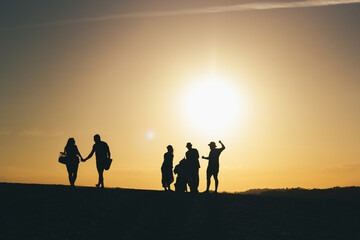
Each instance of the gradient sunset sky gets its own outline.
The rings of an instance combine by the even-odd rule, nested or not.
[[[105,186],[146,189],[162,189],[160,169],[167,144],[174,147],[174,166],[185,156],[187,142],[191,142],[201,155],[209,155],[208,142],[222,140],[226,147],[220,158],[219,190],[232,192],[256,188],[279,188],[292,187],[319,188],[360,185],[360,1],[218,0],[143,0],[117,1],[3,0],[0,7],[0,182],[68,184],[65,166],[57,162],[59,152],[63,151],[68,137],[74,137],[83,158],[90,153],[93,143],[93,135],[98,134],[108,143],[114,160],[112,167],[105,175]],[[93,186],[98,181],[94,157],[79,166],[77,185]],[[200,191],[205,190],[207,161],[200,159]]]

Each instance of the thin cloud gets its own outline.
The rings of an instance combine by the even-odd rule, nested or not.
[[[237,12],[245,11],[264,10],[275,9],[296,8],[315,7],[350,4],[356,4],[360,3],[360,0],[303,0],[295,1],[291,0],[283,1],[258,1],[234,4],[225,6],[220,6],[178,10],[162,11],[139,12],[127,13],[97,17],[82,18],[63,20],[32,25],[20,26],[11,29],[25,29],[41,27],[53,26],[70,24],[77,23],[83,23],[98,22],[112,20],[128,19],[143,18],[156,17],[179,16],[195,15],[216,13]]]
[[[62,136],[64,135],[64,131],[60,130],[48,131],[44,132],[46,131],[41,130],[38,128],[28,128],[30,129],[25,129],[19,132],[18,135],[23,136],[32,136],[36,137],[39,136],[56,137]],[[1,131],[0,134],[1,136]]]
[[[41,136],[46,134],[42,131],[38,129],[34,128],[35,129],[28,129],[24,130],[18,134],[21,136]]]
[[[63,136],[64,135],[64,131],[59,130],[55,130],[52,135],[57,137],[58,136]]]
[[[11,132],[9,131],[0,131],[0,136],[6,136],[11,135]]]
[[[358,171],[360,168],[360,161],[347,161],[349,162],[344,162],[331,165],[328,166],[324,169],[330,170],[329,171],[338,173],[341,172],[351,172]]]

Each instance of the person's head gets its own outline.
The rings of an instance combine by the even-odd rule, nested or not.
[[[210,149],[215,149],[216,147],[216,146],[215,142],[211,142],[207,145],[209,145]]]
[[[69,138],[66,145],[67,146],[75,145],[75,141],[74,138]]]
[[[187,148],[190,149],[192,148],[192,145],[189,141],[186,145]]]
[[[168,145],[167,148],[168,152],[173,153],[173,147],[170,145]]]
[[[99,134],[95,134],[97,135],[94,135],[94,140],[96,143],[101,141],[100,135]]]

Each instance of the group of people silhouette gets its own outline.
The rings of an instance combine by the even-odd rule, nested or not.
[[[161,167],[162,177],[162,184],[165,191],[172,191],[170,186],[174,181],[174,172],[177,176],[174,186],[176,192],[187,192],[189,187],[191,193],[198,193],[199,181],[199,168],[200,170],[199,154],[198,150],[192,147],[192,145],[189,141],[186,145],[188,150],[186,153],[184,158],[173,168],[174,149],[171,145],[167,146],[167,151],[164,155],[164,160]],[[100,135],[96,134],[93,139],[95,143],[89,155],[85,158],[82,157],[75,143],[75,138],[69,138],[65,147],[64,152],[67,157],[66,166],[68,174],[68,178],[71,186],[74,187],[77,176],[78,168],[80,161],[84,162],[91,158],[95,152],[96,160],[96,165],[98,173],[98,182],[95,187],[104,188],[104,171],[106,169],[106,160],[110,158],[110,150],[108,144],[100,139]],[[217,192],[218,187],[219,157],[221,153],[225,148],[224,144],[220,140],[221,148],[216,148],[215,142],[209,142],[210,152],[208,157],[202,156],[202,159],[208,160],[208,165],[206,173],[207,179],[207,187],[205,193],[209,192],[211,177],[213,177],[215,181],[215,192]]]
[[[96,134],[93,139],[95,143],[93,146],[92,150],[88,156],[84,159],[81,155],[75,143],[75,138],[69,138],[65,147],[64,152],[67,157],[66,166],[68,174],[69,181],[71,186],[74,187],[77,176],[78,167],[80,162],[79,157],[83,163],[84,162],[91,158],[95,152],[96,160],[96,165],[99,177],[98,178],[98,182],[96,185],[96,187],[104,188],[104,179],[103,175],[105,168],[105,163],[106,159],[110,159],[110,152],[109,147],[107,143],[101,140],[100,135]]]
[[[167,151],[164,155],[164,161],[161,167],[162,177],[162,184],[165,191],[172,191],[170,185],[174,182],[174,178],[173,173],[177,174],[176,182],[174,184],[176,192],[187,192],[187,186],[189,186],[191,192],[198,193],[199,179],[199,170],[200,166],[199,159],[199,154],[197,149],[193,148],[191,143],[189,141],[186,146],[188,150],[186,153],[184,158],[177,164],[173,171],[173,166],[174,150],[171,145],[167,146]],[[218,182],[219,162],[219,157],[221,153],[225,148],[224,144],[220,140],[221,148],[216,148],[216,143],[212,142],[209,144],[210,150],[209,156],[207,157],[202,156],[202,159],[208,160],[208,165],[206,173],[207,179],[207,187],[205,193],[208,193],[209,191],[211,181],[211,177],[213,177],[215,181],[215,192],[217,192],[219,181]]]

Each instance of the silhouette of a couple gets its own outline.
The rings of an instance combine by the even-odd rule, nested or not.
[[[186,147],[189,149],[186,153],[186,157],[181,160],[178,165],[175,165],[174,172],[177,176],[175,186],[175,192],[187,192],[187,184],[190,188],[190,191],[194,193],[198,193],[199,179],[199,171],[200,165],[199,160],[199,154],[197,149],[193,148],[191,143],[187,143]],[[221,153],[225,148],[225,147],[221,141],[219,141],[222,147],[217,149],[214,141],[209,144],[210,150],[209,156],[207,157],[202,156],[203,159],[209,160],[207,171],[207,188],[205,192],[208,194],[212,175],[214,177],[215,183],[215,192],[217,192],[218,187],[219,157]],[[173,161],[174,153],[173,148],[170,144],[167,148],[169,151],[164,154],[164,161],[161,168],[162,174],[162,184],[165,191],[171,191],[170,184],[174,181],[173,172]]]
[[[96,164],[99,177],[96,187],[104,188],[104,180],[103,173],[106,167],[106,160],[110,158],[110,151],[108,146],[106,142],[102,141],[100,137],[97,133],[94,137],[95,144],[93,146],[91,153],[84,160],[75,144],[74,138],[69,138],[65,147],[64,151],[67,156],[67,160],[66,165],[68,173],[69,181],[71,186],[74,186],[76,181],[79,162],[79,156],[82,162],[84,162],[92,157],[95,152],[96,159]]]

